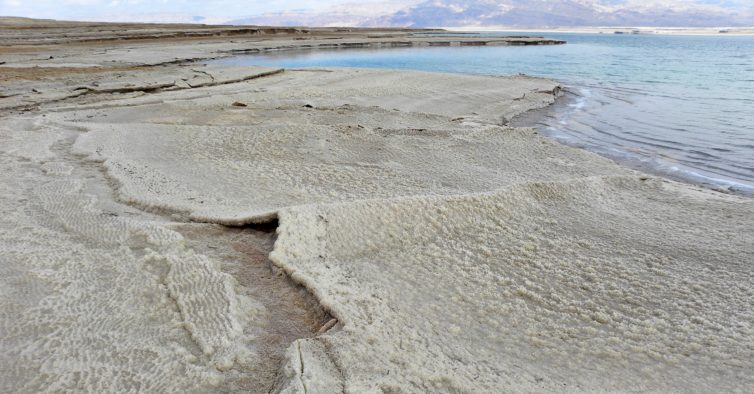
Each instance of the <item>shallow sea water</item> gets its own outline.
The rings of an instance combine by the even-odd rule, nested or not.
[[[566,40],[569,44],[557,46],[507,47],[417,48],[378,50],[301,51],[234,57],[216,61],[221,64],[274,66],[291,68],[308,67],[356,67],[402,69],[493,75],[522,73],[560,80],[567,88],[567,98],[551,108],[516,120],[517,125],[537,126],[543,133],[567,144],[586,148],[635,168],[718,189],[754,196],[754,36],[685,36],[535,33],[546,37]],[[482,33],[486,35],[510,35],[514,33]]]

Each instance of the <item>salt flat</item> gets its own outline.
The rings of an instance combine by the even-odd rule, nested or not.
[[[50,49],[32,48],[15,55],[17,75],[9,81],[0,124],[0,208],[5,219],[0,226],[0,347],[0,392],[108,391],[223,392],[297,392],[744,391],[753,384],[754,292],[754,201],[641,174],[587,152],[557,144],[530,130],[506,126],[515,115],[553,103],[560,91],[557,82],[525,76],[493,77],[371,70],[327,70],[225,69],[193,63],[130,68],[143,52],[146,64],[172,43],[152,37],[123,61],[124,46],[99,42],[97,55],[75,43],[58,44],[53,53],[81,54],[77,61],[114,64],[92,73],[49,71],[35,76],[19,71]],[[198,52],[207,58],[224,44],[213,41]]]

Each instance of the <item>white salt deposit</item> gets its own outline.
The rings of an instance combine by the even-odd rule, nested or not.
[[[258,91],[227,96],[225,88],[205,98],[156,104],[142,99],[129,100],[129,106],[117,109],[80,111],[78,118],[87,122],[68,122],[89,131],[76,141],[75,151],[103,162],[110,176],[119,182],[120,199],[143,207],[188,212],[194,220],[241,224],[245,221],[269,219],[281,206],[427,194],[453,195],[492,190],[511,183],[613,173],[622,169],[579,150],[566,150],[551,141],[533,136],[533,132],[466,120],[497,111],[510,114],[550,103],[557,85],[549,81],[526,77],[499,78],[384,71],[341,71],[337,73],[309,72],[288,73],[253,83]],[[594,164],[588,167],[574,165],[587,159]],[[404,103],[411,109],[427,111],[421,113],[405,112]],[[232,102],[244,102],[248,107],[231,107]],[[480,102],[478,112],[472,114],[473,104]],[[443,80],[437,87],[429,81]],[[515,110],[505,105],[516,102]],[[422,104],[425,99],[436,105]],[[407,101],[402,92],[413,99]]]
[[[3,144],[0,203],[4,220],[0,230],[2,253],[0,346],[3,350],[0,360],[0,392],[112,391],[210,391],[224,380],[221,373],[246,354],[244,327],[258,308],[235,291],[233,277],[218,270],[215,262],[184,247],[182,236],[159,222],[139,218],[131,219],[104,211],[96,196],[83,190],[93,176],[74,172],[71,163],[43,160],[58,155],[57,160],[69,158],[54,151],[53,145],[71,133],[49,125],[25,123],[34,129],[2,129],[2,137],[8,144]],[[35,136],[23,145],[24,135]],[[9,122],[16,127],[25,122]]]
[[[689,197],[685,186],[634,177],[600,177],[554,183],[533,183],[486,194],[457,197],[423,197],[289,208],[281,210],[279,236],[272,259],[313,290],[339,320],[343,329],[319,339],[330,346],[329,357],[316,362],[339,364],[343,375],[336,381],[350,392],[531,392],[637,391],[732,392],[754,385],[754,318],[751,280],[754,273],[754,203],[702,193]]]
[[[754,290],[754,201],[642,176],[583,151],[561,146],[527,131],[500,126],[517,113],[553,102],[556,83],[528,77],[495,78],[403,72],[335,70],[331,71],[292,71],[247,82],[146,96],[28,116],[6,117],[0,127],[0,213],[5,219],[0,225],[0,322],[0,392],[117,391],[234,392],[239,367],[259,358],[254,343],[266,323],[263,309],[214,258],[190,248],[175,223],[187,219],[236,225],[279,218],[280,226],[272,260],[311,291],[339,322],[318,337],[298,340],[289,347],[274,389],[283,392],[715,391],[743,391],[754,384]]]

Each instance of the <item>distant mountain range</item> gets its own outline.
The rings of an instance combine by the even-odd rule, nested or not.
[[[643,26],[688,27],[754,26],[754,0],[496,0],[446,0],[410,1],[391,1],[340,5],[322,10],[308,10],[273,13],[229,21],[233,24],[326,26],[350,26],[463,27],[505,26],[510,27],[571,27],[594,26]]]

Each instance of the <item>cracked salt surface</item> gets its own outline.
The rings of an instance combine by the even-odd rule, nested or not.
[[[742,391],[754,384],[754,326],[752,280],[754,272],[754,201],[640,175],[590,153],[558,145],[527,130],[498,126],[515,114],[553,102],[556,83],[528,77],[501,78],[386,71],[338,70],[328,73],[290,71],[254,81],[134,98],[51,113],[44,122],[19,117],[20,126],[3,127],[3,171],[5,223],[0,238],[10,262],[6,266],[2,348],[12,349],[0,362],[10,374],[1,387],[23,391],[73,389],[232,391],[239,366],[268,355],[253,353],[266,315],[254,291],[239,284],[238,269],[229,269],[177,232],[185,219],[236,225],[279,219],[280,227],[271,260],[307,288],[338,321],[332,330],[290,344],[273,389],[281,392]],[[91,181],[81,180],[82,157],[91,167],[104,168],[120,200],[163,216],[129,208],[133,217],[103,217],[104,196],[85,198]],[[54,142],[76,135],[77,166],[55,153]],[[39,137],[26,144],[20,133],[32,126]],[[40,363],[40,355],[52,352],[54,358]]]

